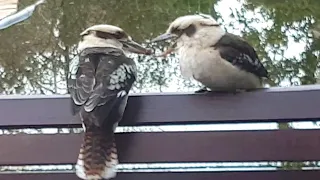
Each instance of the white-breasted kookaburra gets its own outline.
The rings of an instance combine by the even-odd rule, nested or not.
[[[100,24],[88,28],[80,34],[81,40],[78,45],[79,55],[79,63],[77,66],[77,71],[74,78],[70,80],[70,92],[72,99],[72,113],[81,120],[84,131],[84,139],[81,147],[76,166],[76,173],[79,178],[89,180],[109,179],[116,176],[116,167],[118,160],[116,145],[114,139],[114,131],[122,118],[127,101],[129,92],[136,78],[136,67],[134,61],[125,54],[129,52],[147,54],[152,52],[133,41],[131,37],[122,29],[113,25]]]
[[[186,78],[193,78],[205,86],[204,89],[208,88],[214,91],[229,91],[234,92],[238,90],[250,90],[260,88],[262,87],[262,78],[268,78],[268,72],[260,61],[253,47],[243,39],[233,34],[227,32],[221,27],[219,23],[209,15],[201,14],[196,14],[179,17],[172,22],[165,33],[153,39],[152,42],[164,41],[170,39],[174,41],[175,47],[170,47],[163,56],[176,50],[178,51],[181,73]]]

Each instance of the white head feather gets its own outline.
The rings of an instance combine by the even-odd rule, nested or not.
[[[175,33],[176,30],[183,32],[192,26],[194,28],[194,33],[190,36],[189,36],[185,33],[184,33],[177,39],[178,47],[178,48],[182,46],[193,46],[195,45],[203,47],[207,47],[212,45],[220,39],[225,33],[224,29],[223,29],[215,19],[209,15],[203,14],[198,14],[194,15],[188,15],[179,17],[172,22],[166,32],[167,33]]]
[[[106,39],[100,38],[95,35],[95,32],[98,31],[107,33],[114,34],[118,32],[123,32],[124,34],[124,30],[116,26],[105,24],[98,24],[100,25],[95,25],[90,27],[85,30],[80,34],[83,38],[82,41],[79,42],[78,46],[78,50],[79,52],[86,48],[93,47],[111,47],[115,48],[122,49],[123,46],[122,43],[121,43],[115,39]]]
[[[160,35],[152,40],[154,42],[161,41],[169,39],[173,39],[176,43],[176,47],[173,48],[174,43],[167,51],[163,53],[165,55],[174,51],[177,50],[180,57],[180,66],[183,76],[189,78],[194,77],[194,75],[198,76],[202,73],[201,70],[207,66],[202,63],[213,61],[209,58],[220,57],[216,54],[212,54],[213,50],[212,45],[216,44],[226,32],[214,18],[209,15],[203,14],[197,14],[193,15],[188,15],[179,17],[174,20],[169,26],[165,34]]]

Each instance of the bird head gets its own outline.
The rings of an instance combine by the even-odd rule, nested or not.
[[[132,40],[132,38],[122,29],[116,26],[105,24],[98,24],[100,25],[95,25],[90,27],[85,30],[80,34],[81,38],[81,42],[80,40],[78,47],[78,50],[81,51],[86,48],[93,47],[111,47],[121,49],[125,52],[129,52],[139,54],[151,54],[151,50],[143,47],[143,46]]]
[[[202,14],[196,14],[194,15],[187,15],[176,18],[169,26],[165,33],[160,35],[152,40],[151,42],[158,42],[168,40],[173,40],[173,45],[167,50],[169,54],[170,53],[182,46],[192,46],[193,44],[197,44],[203,46],[209,46],[213,44],[220,39],[221,36],[225,34],[225,32],[218,22],[210,15]],[[178,46],[174,49],[175,44]]]

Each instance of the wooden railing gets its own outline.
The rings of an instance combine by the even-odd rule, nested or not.
[[[320,129],[270,129],[268,130],[208,131],[184,132],[141,132],[117,133],[116,138],[120,163],[155,163],[234,162],[254,162],[287,161],[299,162],[320,160]],[[228,123],[294,122],[307,121],[317,121],[320,117],[320,86],[313,85],[287,88],[273,88],[266,90],[236,94],[156,94],[134,95],[130,96],[127,108],[121,126],[142,126],[207,124]],[[82,134],[31,134],[20,133],[0,135],[0,166],[51,165],[74,164],[78,155]],[[3,96],[0,100],[0,129],[46,128],[72,128],[81,127],[79,122],[71,116],[69,96]],[[119,172],[116,180],[205,180],[303,180],[318,180],[320,176],[320,170],[314,169],[296,169],[292,170],[266,169],[264,170],[252,170],[204,171],[200,170],[164,172]],[[78,179],[73,172],[24,173],[12,172],[14,173],[2,172],[0,178],[6,180],[49,180],[53,179],[66,180],[74,180]]]

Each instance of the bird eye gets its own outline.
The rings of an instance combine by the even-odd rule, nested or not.
[[[127,37],[127,35],[122,31],[117,31],[116,33],[115,31],[114,37],[117,39],[122,39]]]
[[[172,28],[171,31],[172,34],[176,34],[176,35],[180,36],[184,34],[185,34],[190,37],[196,32],[196,28],[195,25],[192,24],[187,27],[183,29],[177,28]]]
[[[172,28],[171,31],[172,35],[173,34],[179,35],[182,34],[182,30],[178,28]]]

